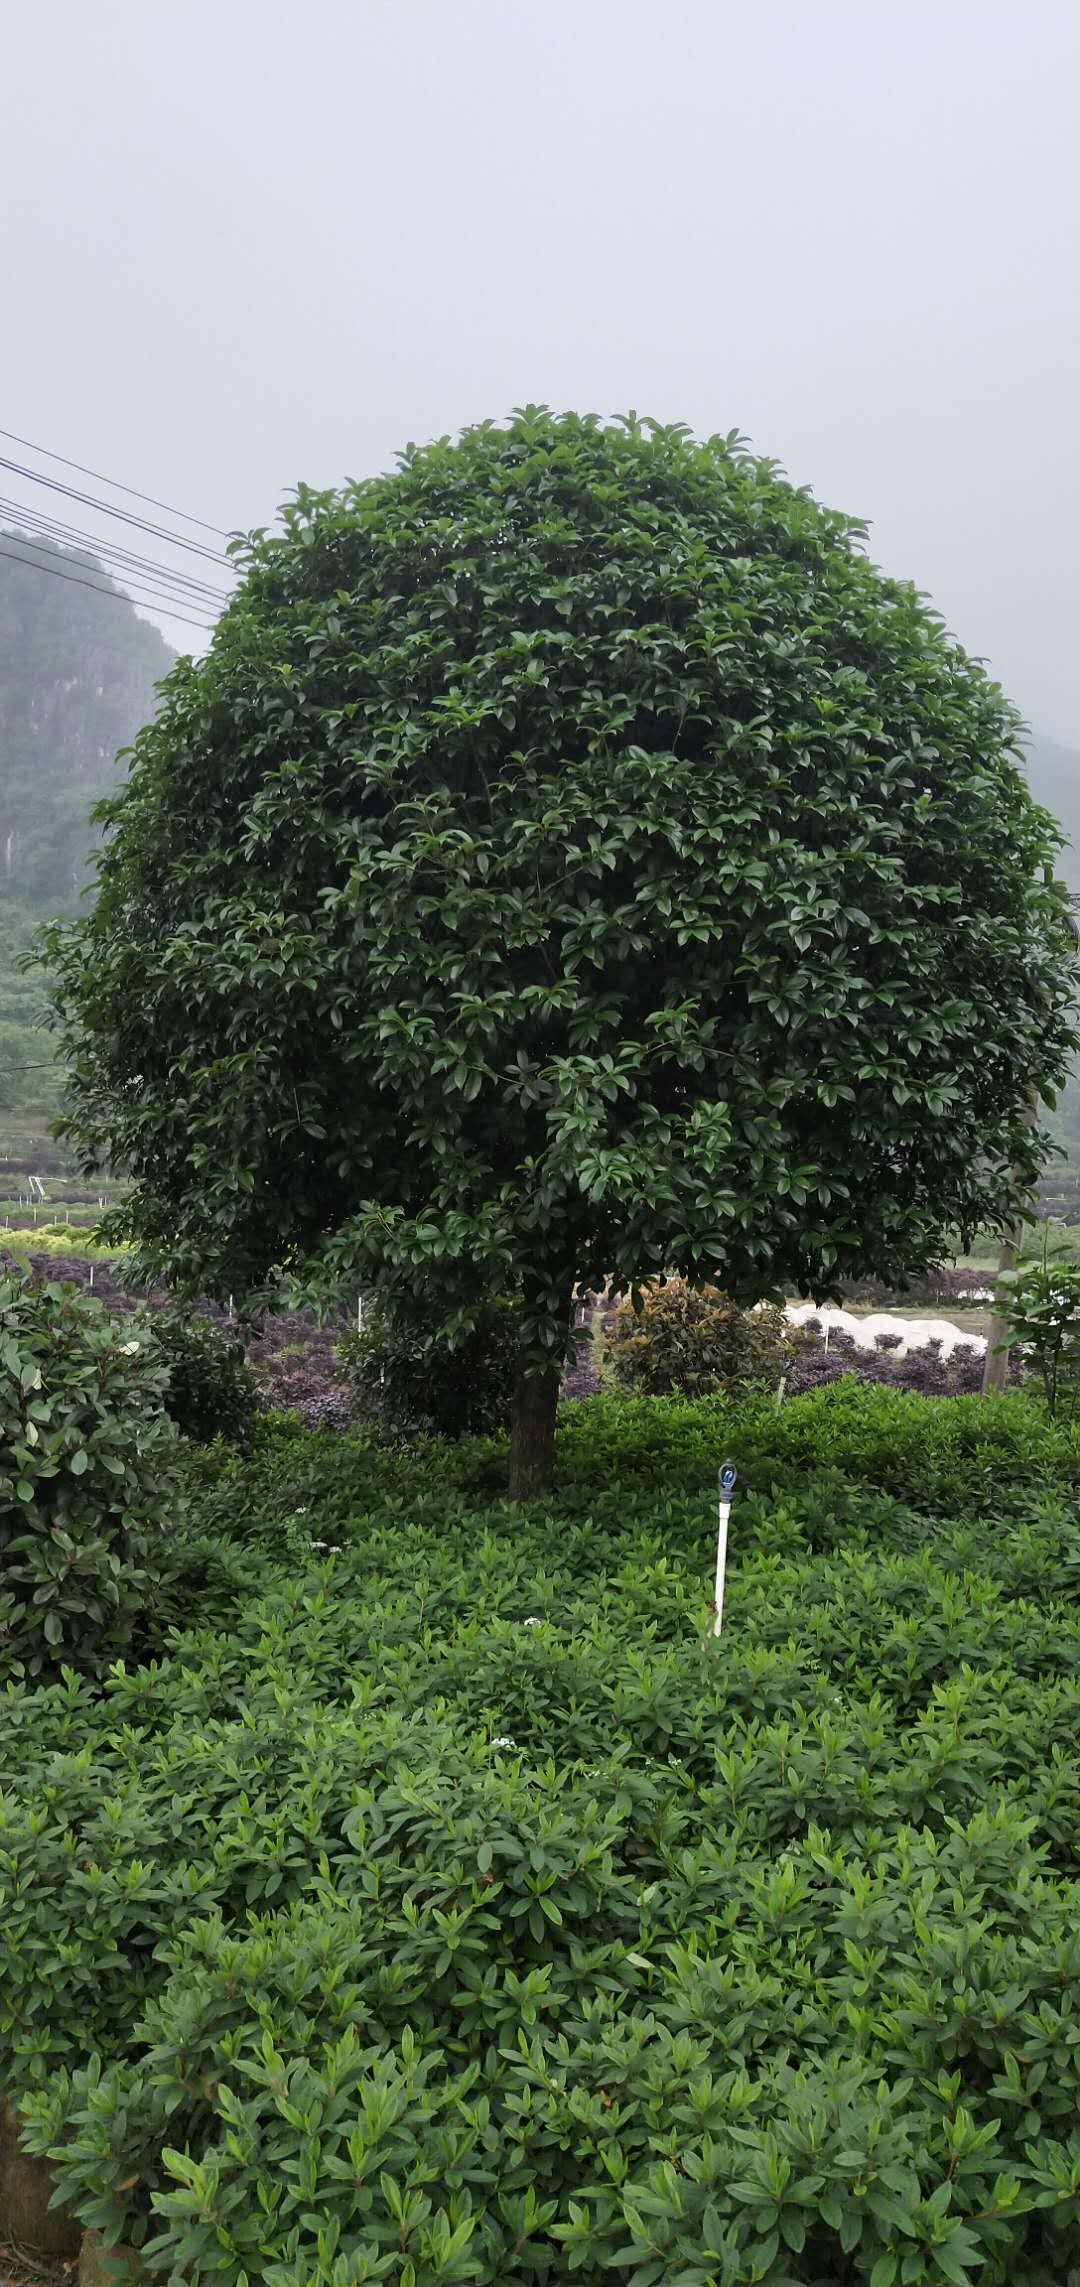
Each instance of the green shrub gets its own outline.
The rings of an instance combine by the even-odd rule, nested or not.
[[[362,1415],[397,1435],[429,1434],[453,1438],[497,1432],[508,1425],[518,1339],[518,1310],[512,1299],[495,1298],[487,1302],[453,1348],[432,1329],[432,1317],[419,1299],[370,1308],[363,1330],[346,1335],[339,1346],[339,1358]]]
[[[0,1284],[0,1673],[36,1675],[49,1668],[97,1669],[124,1649],[159,1577],[165,1553],[164,1526],[173,1487],[175,1429],[161,1408],[165,1374],[145,1323],[133,1317],[113,1321],[96,1301],[72,1288],[5,1278]]]
[[[1043,1224],[1042,1246],[1035,1252],[1023,1254],[1013,1270],[997,1274],[997,1305],[1003,1316],[1007,1342],[1022,1349],[1026,1366],[1037,1376],[1051,1417],[1060,1409],[1075,1414],[1080,1404],[1080,1261],[1071,1230],[1051,1245],[1049,1224]]]
[[[183,1433],[199,1442],[210,1442],[218,1435],[237,1443],[247,1438],[259,1409],[258,1382],[247,1362],[240,1338],[202,1315],[176,1304],[153,1311],[153,1333],[169,1372],[163,1400],[169,1414]]]
[[[33,1254],[73,1255],[95,1261],[106,1261],[125,1256],[131,1250],[123,1244],[104,1246],[97,1241],[97,1224],[74,1223],[58,1219],[36,1224],[26,1223],[0,1230],[0,1245],[17,1255],[26,1252]]]
[[[734,1393],[756,1383],[777,1384],[793,1354],[783,1310],[767,1304],[752,1312],[740,1309],[715,1286],[692,1286],[680,1278],[646,1286],[637,1312],[628,1297],[619,1305],[607,1329],[605,1346],[614,1380],[624,1389],[646,1395],[680,1394],[699,1397],[721,1392]]]

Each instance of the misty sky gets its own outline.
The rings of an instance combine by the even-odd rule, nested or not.
[[[1074,0],[542,0],[72,0],[5,10],[0,424],[230,528],[266,522],[297,478],[322,485],[386,468],[398,446],[534,400],[608,413],[632,408],[709,431],[737,428],[829,503],[870,519],[875,559],[930,591],[956,634],[992,666],[1038,730],[1080,744],[1080,178],[1080,5]]]

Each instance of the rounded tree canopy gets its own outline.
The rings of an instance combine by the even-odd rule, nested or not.
[[[178,1281],[249,1292],[276,1271],[444,1282],[448,1312],[511,1278],[524,1289],[533,1345],[558,1343],[570,1286],[677,1271],[752,1299],[789,1284],[820,1296],[848,1274],[900,1277],[979,1224],[1007,1221],[1041,1154],[1026,1118],[1031,1093],[1062,1078],[1074,968],[1053,861],[1061,837],[1025,791],[1013,710],[912,589],[869,563],[859,524],[825,509],[731,439],[529,410],[404,455],[395,473],[330,494],[301,489],[275,532],[255,534],[238,552],[244,577],[203,661],[177,663],[113,804],[96,908],[52,943],[59,1006],[75,1064],[67,1134],[134,1174],[127,1225]]]

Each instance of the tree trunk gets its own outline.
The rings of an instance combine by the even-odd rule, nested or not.
[[[552,1486],[556,1413],[561,1382],[561,1367],[528,1373],[520,1361],[516,1369],[512,1401],[509,1493],[512,1501],[526,1501],[548,1492]]]
[[[512,1394],[509,1494],[512,1501],[526,1501],[544,1495],[551,1490],[553,1478],[555,1422],[565,1360],[565,1346],[554,1364],[530,1371],[527,1351],[518,1356]],[[572,1309],[572,1289],[568,1289],[560,1315],[568,1335]]]
[[[1006,1328],[1004,1319],[996,1313],[992,1317],[987,1332],[987,1343],[982,1384],[982,1395],[993,1394],[1006,1389],[1009,1369],[1009,1352],[1007,1348],[998,1348],[1004,1341]],[[1018,1249],[1022,1241],[1023,1225],[1017,1225],[1003,1241],[999,1255],[998,1276],[1015,1268]]]
[[[1004,1319],[995,1312],[988,1329],[982,1388],[982,1395],[992,1394],[1006,1389],[1009,1369],[1009,1350],[996,1347],[1004,1342],[1006,1328]],[[1023,1242],[1024,1224],[1019,1220],[1003,1238],[998,1265],[998,1276],[1015,1268],[1017,1254]],[[1027,1124],[1034,1129],[1039,1122],[1039,1092],[1033,1088],[1029,1093],[1025,1115]]]

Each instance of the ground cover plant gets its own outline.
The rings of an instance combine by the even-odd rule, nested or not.
[[[199,2282],[540,2282],[834,2283],[1060,2287],[1080,2265],[1080,1939],[1079,1431],[1021,1394],[941,1405],[851,1382],[790,1403],[599,1398],[563,1409],[555,1501],[517,1509],[504,1501],[505,1439],[396,1444],[265,1421],[248,1451],[194,1451],[171,1606],[102,1682],[72,1674],[0,1697],[0,2084],[19,2101],[25,2141],[54,2158],[61,2193],[85,2222],[138,2247],[149,2271]],[[740,1467],[723,1638],[708,1635],[716,1467],[729,1452]]]

